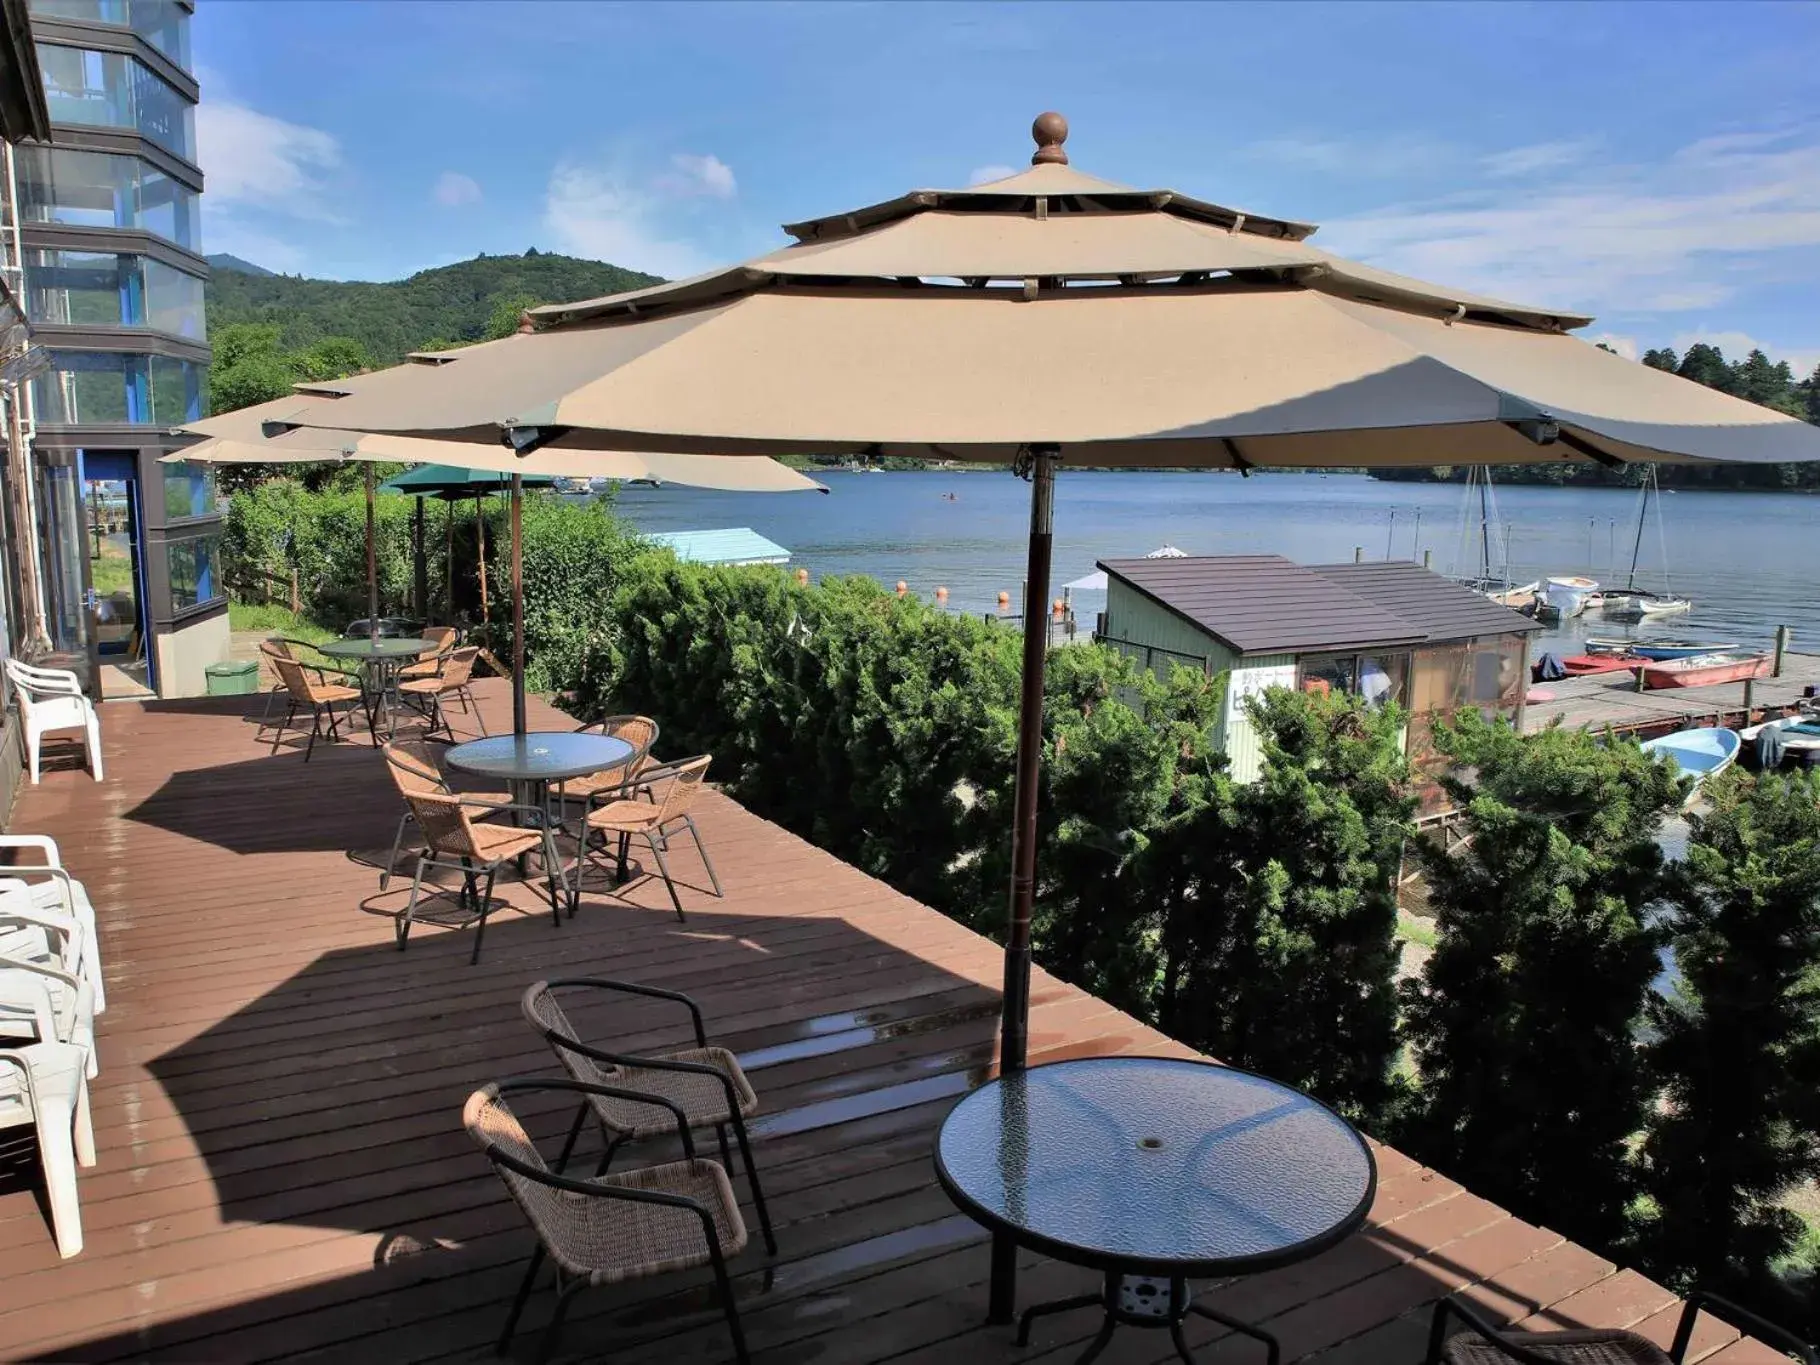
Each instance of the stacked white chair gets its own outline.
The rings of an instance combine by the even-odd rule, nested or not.
[[[84,693],[76,675],[71,671],[39,668],[10,659],[5,662],[7,674],[18,692],[32,784],[39,784],[41,741],[44,734],[67,730],[84,730],[88,763],[96,781],[103,779],[103,764],[98,717],[94,705]]]
[[[61,868],[54,842],[34,836],[0,836],[0,848],[35,847],[47,854],[49,866],[5,868],[5,872],[39,875],[36,884],[22,876],[0,878],[0,1129],[29,1125],[36,1129],[57,1246],[63,1258],[76,1256],[83,1246],[76,1169],[96,1161],[87,1083],[97,1072],[94,1026],[101,972],[92,908],[82,885]]]

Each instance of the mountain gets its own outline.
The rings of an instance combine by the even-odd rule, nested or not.
[[[420,272],[403,280],[383,283],[323,280],[277,275],[222,258],[207,286],[208,323],[212,331],[236,323],[277,323],[282,330],[281,345],[286,350],[302,349],[325,337],[351,337],[361,342],[374,363],[388,366],[430,343],[459,343],[483,339],[492,316],[501,306],[573,301],[660,283],[660,278],[600,262],[531,251],[522,256],[492,255]]]
[[[228,253],[215,253],[207,256],[206,260],[213,270],[230,270],[255,276],[271,277],[275,273],[260,266]]]

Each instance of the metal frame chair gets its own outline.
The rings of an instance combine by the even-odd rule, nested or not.
[[[274,663],[274,684],[268,692],[266,704],[257,728],[263,730],[270,722],[271,714],[278,697],[286,694],[282,679],[277,677],[275,661],[279,657],[289,658],[325,679],[330,674],[359,683],[359,674],[353,670],[319,661],[307,660],[298,654],[299,649],[313,649],[311,642],[292,637],[273,636],[259,643],[260,653]]]
[[[776,1255],[776,1242],[744,1119],[757,1109],[758,1098],[731,1050],[707,1044],[702,1011],[692,998],[679,992],[604,978],[564,978],[534,982],[523,994],[520,1007],[528,1023],[549,1044],[572,1079],[589,1084],[617,1086],[659,1096],[671,1104],[692,1129],[714,1128],[724,1166],[731,1174],[733,1165],[726,1132],[729,1123],[734,1131],[768,1253]],[[615,1053],[584,1044],[555,996],[558,990],[602,991],[682,1004],[689,1010],[696,1040],[695,1048],[640,1055]],[[590,1112],[594,1114],[606,1145],[595,1175],[606,1173],[620,1145],[669,1132],[669,1124],[644,1107],[590,1098],[581,1103],[558,1161],[565,1166]]]
[[[400,699],[422,713],[428,722],[427,736],[442,733],[452,741],[455,737],[442,698],[449,697],[461,703],[464,714],[472,714],[483,737],[487,731],[471,686],[472,673],[480,652],[479,646],[464,646],[440,657],[434,675],[400,681],[396,686]]]
[[[450,788],[435,760],[435,752],[426,741],[394,740],[381,749],[388,763],[388,770],[406,806],[399,820],[387,865],[380,875],[380,891],[387,891],[403,846],[403,839],[408,826],[415,823],[415,815],[407,802],[412,792],[455,797],[467,804],[490,813],[513,806],[511,793],[487,793],[457,792]]]
[[[595,795],[628,787],[637,776],[655,763],[651,753],[660,732],[658,722],[650,717],[635,715],[617,715],[577,727],[576,733],[595,733],[623,740],[633,746],[634,754],[619,765],[579,778],[568,779],[555,785],[554,798],[559,812],[566,812],[567,803],[578,802],[585,808]]]
[[[702,858],[717,899],[725,895],[690,811],[712,759],[702,755],[645,769],[634,778],[632,785],[596,792],[580,825],[577,873],[578,895],[580,864],[588,855],[592,835],[618,834],[619,875],[623,878],[631,836],[644,838],[656,860],[680,922],[687,920],[664,854],[675,826],[680,825],[688,829]],[[624,794],[633,791],[647,793],[648,801]]]
[[[489,813],[511,812],[532,817],[538,822],[534,827],[475,825],[460,797],[408,790],[404,796],[428,846],[418,857],[409,902],[394,926],[399,951],[405,949],[427,868],[438,867],[460,872],[464,878],[457,905],[477,909],[478,921],[470,965],[478,962],[497,873],[501,866],[541,846],[555,927],[561,928],[564,894],[560,888],[561,864],[557,856],[551,827],[542,822],[542,810],[521,804],[489,807]],[[484,890],[478,880],[485,873]]]
[[[1432,1319],[1425,1365],[1500,1365],[1507,1361],[1525,1365],[1650,1365],[1682,1365],[1699,1315],[1704,1311],[1809,1365],[1820,1365],[1820,1355],[1791,1332],[1717,1295],[1696,1291],[1688,1295],[1668,1352],[1642,1336],[1622,1329],[1583,1329],[1541,1332],[1517,1332],[1497,1328],[1455,1297],[1438,1302]],[[1447,1338],[1448,1317],[1455,1317],[1470,1331]]]
[[[739,1364],[748,1365],[749,1354],[725,1262],[746,1246],[747,1234],[725,1170],[713,1160],[698,1157],[682,1111],[665,1099],[607,1086],[557,1079],[526,1079],[491,1084],[471,1094],[463,1110],[464,1127],[483,1151],[538,1235],[538,1241],[495,1349],[505,1355],[546,1256],[555,1263],[558,1300],[536,1356],[540,1365],[552,1356],[571,1302],[582,1289],[710,1265]],[[683,1161],[581,1181],[548,1167],[504,1098],[509,1094],[557,1090],[654,1105],[671,1111],[685,1152]]]
[[[432,646],[420,653],[417,661],[403,666],[398,671],[399,679],[417,679],[435,676],[442,660],[459,645],[459,633],[453,626],[430,626],[423,629],[421,637]]]
[[[311,709],[312,723],[305,755],[306,763],[313,753],[313,746],[319,736],[333,742],[344,738],[339,729],[340,719],[334,708],[339,704],[363,702],[364,694],[359,688],[322,681],[311,682],[308,667],[293,659],[271,651],[268,655],[289,697],[285,718],[278,724],[272,744],[272,752],[276,753],[285,731],[290,727],[300,707],[306,705]],[[329,723],[326,731],[322,728],[325,714]]]

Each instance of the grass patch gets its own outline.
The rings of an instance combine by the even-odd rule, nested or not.
[[[234,631],[253,631],[319,643],[335,638],[337,633],[289,610],[281,605],[229,602],[230,629]]]
[[[1404,911],[1399,911],[1397,919],[1396,934],[1398,938],[1430,950],[1434,949],[1438,941],[1436,931],[1431,921],[1410,914]]]

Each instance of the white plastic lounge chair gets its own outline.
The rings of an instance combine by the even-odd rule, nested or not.
[[[0,891],[23,886],[36,906],[72,917],[82,925],[85,942],[83,978],[93,987],[95,1014],[104,1013],[106,1002],[99,952],[99,939],[95,913],[85,887],[62,865],[58,845],[50,836],[31,834],[0,834],[0,854],[12,850],[14,857],[27,850],[37,852],[42,862],[0,864]]]
[[[103,779],[103,763],[98,718],[93,705],[85,695],[75,674],[66,670],[42,669],[8,659],[6,672],[19,692],[31,781],[35,786],[40,780],[41,741],[44,734],[73,729],[85,731],[87,762],[96,781]]]

